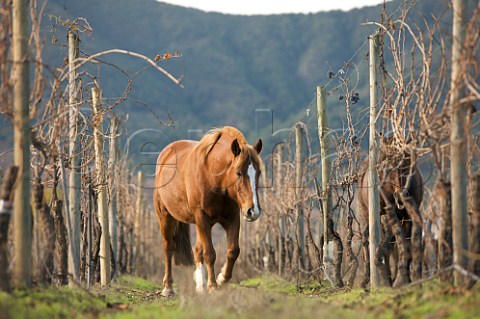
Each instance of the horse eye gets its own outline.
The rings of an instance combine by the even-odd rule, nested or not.
[[[237,172],[236,175],[240,177],[242,174],[242,172]]]

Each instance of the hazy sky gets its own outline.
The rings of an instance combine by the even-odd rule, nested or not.
[[[249,15],[254,14],[268,14],[291,13],[315,13],[321,11],[336,10],[334,9],[347,10],[357,8],[369,5],[375,5],[383,2],[383,0],[159,0],[159,1],[177,5],[199,9],[205,11],[211,11],[224,13]]]

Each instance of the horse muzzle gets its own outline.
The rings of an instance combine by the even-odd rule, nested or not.
[[[401,210],[405,209],[405,206],[402,201],[399,194],[396,191],[393,195],[395,202],[396,205],[399,210]]]
[[[261,213],[261,210],[256,210],[253,208],[249,208],[243,211],[243,215],[246,221],[251,222],[255,221],[256,220],[260,217]]]

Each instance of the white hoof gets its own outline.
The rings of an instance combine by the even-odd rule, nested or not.
[[[196,292],[200,294],[202,294],[206,292],[206,286],[205,269],[203,265],[204,264],[199,264],[196,269],[193,276],[196,283]]]
[[[217,280],[217,285],[220,286],[221,286],[227,283],[227,281],[224,277],[222,272],[220,272],[220,274],[218,276],[216,282]]]
[[[198,287],[197,285],[196,289],[196,293],[202,295],[206,293],[206,288],[204,287]]]
[[[175,290],[171,289],[164,288],[162,291],[161,295],[165,297],[173,296],[174,295],[174,291]]]

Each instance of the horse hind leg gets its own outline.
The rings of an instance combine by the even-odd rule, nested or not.
[[[228,282],[231,279],[234,265],[240,253],[239,242],[238,243],[240,225],[239,216],[236,217],[233,223],[222,225],[226,231],[227,235],[227,259],[217,279],[217,285],[221,286]]]
[[[164,287],[162,294],[164,296],[170,296],[174,294],[173,286],[172,267],[172,257],[174,252],[173,229],[175,225],[175,220],[168,213],[164,213],[159,215],[160,223],[160,228],[163,240],[164,258],[165,272],[163,281]]]

